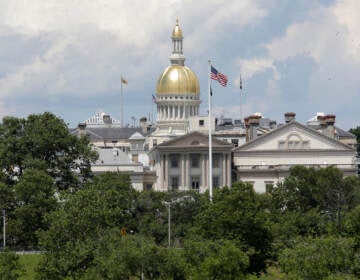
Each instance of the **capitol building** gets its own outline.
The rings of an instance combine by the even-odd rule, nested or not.
[[[230,186],[234,182],[240,180],[251,183],[257,192],[265,192],[288,175],[291,166],[302,165],[318,168],[334,165],[343,171],[345,175],[352,175],[357,173],[356,138],[352,134],[343,130],[335,125],[336,115],[317,113],[304,124],[297,122],[295,112],[285,112],[283,122],[279,124],[273,120],[265,118],[258,112],[241,120],[234,120],[226,118],[218,119],[200,115],[199,110],[201,102],[199,81],[197,76],[185,63],[183,32],[177,20],[171,34],[171,50],[168,67],[161,73],[156,84],[156,95],[154,99],[156,106],[156,123],[150,123],[144,116],[135,127],[123,127],[121,123],[105,112],[99,111],[93,116],[79,124],[77,128],[70,130],[75,135],[88,135],[94,147],[99,154],[99,159],[91,166],[94,173],[112,171],[130,174],[133,187],[138,190],[172,191],[195,190],[203,192],[209,188],[209,129],[212,135],[212,181],[214,187]]]

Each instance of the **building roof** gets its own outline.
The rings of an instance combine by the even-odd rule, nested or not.
[[[280,126],[279,126],[275,129],[271,130],[271,131],[260,136],[234,149],[233,151],[240,151],[244,148],[253,145],[253,143],[256,143],[262,141],[262,140],[272,136],[272,135],[288,128],[288,127],[295,126],[301,127],[303,129],[309,131],[309,132],[330,142],[338,145],[346,149],[347,150],[353,150],[353,148],[348,145],[341,142],[333,138],[329,137],[313,128],[307,125],[304,125],[296,121],[292,121],[288,123]]]
[[[336,126],[335,127],[335,134],[340,138],[356,138],[355,135]],[[308,124],[307,126],[315,130],[320,130],[321,128],[322,127],[318,124],[314,125],[315,124]]]
[[[146,136],[150,134],[155,129],[151,127],[148,132],[144,133],[142,132],[142,128],[140,127],[125,127],[113,126],[109,125],[111,126],[101,126],[93,127],[95,126],[85,128],[85,132],[90,138],[90,140],[113,140],[130,139],[136,132],[137,134],[136,135]],[[73,129],[72,128],[71,133],[76,134],[80,134],[79,129]]]
[[[96,149],[99,155],[99,157],[95,164],[96,165],[127,165],[132,164],[132,163],[127,154],[120,149]]]

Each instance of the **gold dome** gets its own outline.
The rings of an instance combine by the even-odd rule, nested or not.
[[[174,28],[172,33],[172,37],[181,38],[183,38],[182,30],[181,30],[179,25],[178,20],[176,20],[176,24]]]
[[[159,77],[156,90],[157,94],[169,94],[188,93],[192,93],[199,94],[200,90],[199,82],[197,77],[193,71],[189,68],[185,66],[177,65],[172,65],[167,67],[163,73]]]

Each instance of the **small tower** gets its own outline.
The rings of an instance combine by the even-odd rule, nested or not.
[[[200,95],[200,88],[198,79],[194,72],[188,67],[184,65],[185,59],[183,52],[183,34],[177,19],[176,24],[172,32],[171,38],[172,42],[172,51],[170,57],[170,64],[159,77],[156,88],[157,120],[157,130],[153,133],[156,135],[167,137],[177,136],[185,134],[188,130],[188,118],[199,115]]]
[[[184,66],[185,56],[184,58],[183,51],[183,36],[182,31],[179,25],[178,19],[177,18],[176,23],[176,24],[173,30],[171,39],[172,39],[173,46],[173,50],[171,55],[170,58],[171,65],[179,65]]]

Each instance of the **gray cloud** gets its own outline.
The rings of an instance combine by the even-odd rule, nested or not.
[[[229,75],[230,87],[214,89],[219,93],[214,96],[214,113],[227,112],[231,117],[239,115],[233,98],[238,94],[239,72],[242,71],[247,95],[244,99],[244,114],[259,111],[270,117],[280,115],[279,111],[294,107],[294,99],[300,116],[321,110],[334,112],[345,121],[355,118],[354,109],[349,104],[357,95],[359,84],[354,73],[359,72],[359,51],[351,45],[358,37],[360,45],[359,24],[355,11],[358,5],[356,1],[304,3],[304,1],[294,1],[292,10],[281,1],[197,1],[183,0],[122,1],[52,0],[12,1],[0,0],[0,115],[10,114],[21,115],[48,110],[55,112],[73,125],[89,116],[99,108],[119,116],[120,74],[130,81],[124,90],[126,105],[125,117],[129,120],[131,115],[138,117],[151,113],[151,96],[155,91],[155,84],[160,73],[167,66],[170,53],[170,33],[178,16],[185,35],[184,49],[188,64],[197,73],[202,87],[203,113],[207,111],[207,59],[213,59],[220,70]],[[302,75],[306,88],[298,88],[297,72]],[[337,108],[340,103],[348,111]],[[293,92],[293,98],[289,99],[289,92]],[[301,95],[306,96],[303,103]],[[336,35],[339,30],[342,37]]]

